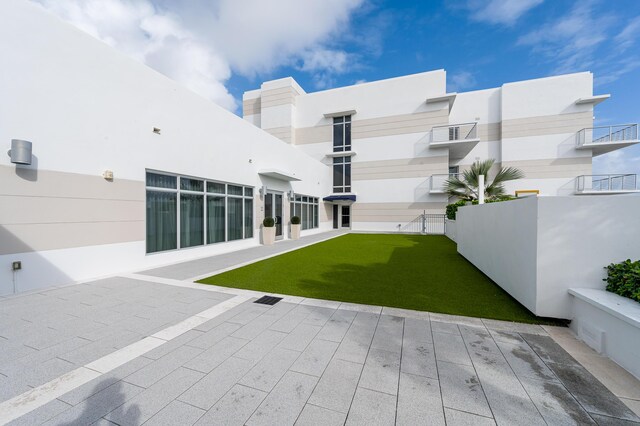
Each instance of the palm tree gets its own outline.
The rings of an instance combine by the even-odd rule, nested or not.
[[[472,201],[478,199],[478,182],[480,174],[485,176],[485,198],[489,199],[500,196],[505,195],[505,191],[503,183],[510,180],[520,179],[524,177],[523,172],[516,168],[511,167],[501,168],[493,180],[489,183],[488,174],[495,161],[493,158],[487,160],[474,162],[469,170],[465,170],[462,174],[462,180],[458,177],[450,177],[445,183],[445,190],[448,195],[457,197],[466,201]]]

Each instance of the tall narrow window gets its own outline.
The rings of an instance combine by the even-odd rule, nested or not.
[[[217,196],[209,195],[207,198],[207,244],[221,242],[225,241],[225,196]]]
[[[227,237],[229,241],[235,240],[243,238],[243,198],[233,198],[229,197],[227,201],[228,212],[227,216],[228,220],[227,225]]]
[[[204,244],[204,202],[203,195],[187,193],[182,192],[180,196],[180,247],[192,247]]]
[[[147,191],[146,198],[146,215],[147,239],[146,241],[147,253],[176,249],[177,247],[177,237],[176,193],[170,192]]]
[[[334,157],[333,162],[333,191],[337,193],[351,192],[351,157]]]
[[[351,151],[351,116],[344,116],[342,117],[334,117],[333,124],[333,151],[336,152]]]
[[[318,227],[318,207],[319,199],[317,198],[295,194],[295,198],[291,202],[291,216],[298,216],[301,220],[301,229],[304,230]]]
[[[253,199],[244,199],[244,238],[252,238],[253,236]]]

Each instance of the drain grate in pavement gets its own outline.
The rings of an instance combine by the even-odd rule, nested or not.
[[[267,296],[266,295],[253,302],[255,303],[269,305],[274,305],[283,299],[279,297]]]

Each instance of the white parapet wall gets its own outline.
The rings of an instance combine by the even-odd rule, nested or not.
[[[445,235],[453,241],[455,242],[456,240],[456,233],[457,229],[456,222],[455,220],[445,219]]]
[[[640,212],[640,197],[631,195],[570,197],[531,197],[505,202],[463,207],[458,210],[456,219],[458,252],[466,258],[537,316],[571,319],[572,315],[571,298],[567,289],[576,287],[604,289],[605,266],[613,262],[640,258],[640,227],[637,222]]]

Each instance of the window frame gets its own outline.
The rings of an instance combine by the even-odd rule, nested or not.
[[[200,177],[169,172],[151,169],[145,169],[145,211],[147,206],[146,201],[146,195],[149,191],[156,192],[166,192],[176,194],[176,248],[172,249],[150,252],[148,252],[147,241],[147,231],[146,214],[145,217],[145,255],[151,255],[179,250],[183,250],[206,247],[206,246],[253,238],[255,235],[255,229],[251,236],[247,236],[245,221],[246,219],[246,200],[251,200],[251,207],[252,227],[255,228],[255,187],[253,186]],[[181,231],[181,214],[180,201],[182,193],[187,194],[203,195],[203,244],[185,247],[182,247],[180,239]],[[225,217],[224,236],[224,241],[208,242],[208,200],[210,196],[218,198],[224,198]],[[228,229],[228,198],[237,198],[242,200],[241,206],[242,212],[242,222],[241,231],[242,237],[238,239],[229,240]],[[148,182],[147,178],[148,174],[153,174],[174,177],[176,180],[176,188],[167,188],[148,186]],[[202,191],[198,191],[181,189],[181,179],[189,179],[198,180],[203,182],[203,187]],[[208,184],[210,183],[224,185],[224,193],[209,191]],[[229,195],[229,185],[241,188],[241,195]]]
[[[319,228],[319,198],[311,196],[295,193],[293,198],[289,201],[290,209],[290,217],[296,216],[300,217],[301,230],[315,229]],[[295,213],[299,212],[299,214]]]

